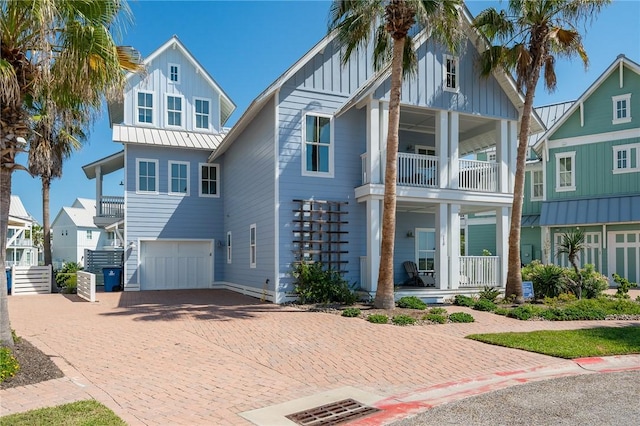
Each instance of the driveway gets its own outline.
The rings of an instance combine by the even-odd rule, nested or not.
[[[291,424],[282,416],[350,395],[361,402],[385,408],[387,414],[378,417],[380,424],[429,408],[411,396],[475,383],[489,391],[522,382],[577,374],[582,371],[575,362],[481,343],[463,338],[470,333],[612,326],[640,325],[640,321],[564,322],[523,322],[492,314],[468,310],[476,319],[476,323],[405,327],[371,324],[360,319],[345,318],[332,314],[307,312],[291,307],[274,305],[224,290],[99,293],[97,303],[84,302],[75,296],[49,295],[9,297],[9,306],[12,329],[52,357],[65,373],[64,378],[24,387],[0,391],[0,415],[94,397],[131,425],[194,424],[236,425],[259,424]]]

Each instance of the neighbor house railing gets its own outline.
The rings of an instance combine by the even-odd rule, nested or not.
[[[482,287],[486,286],[493,287],[499,287],[499,256],[460,256],[460,288],[469,287]]]
[[[7,248],[14,247],[32,247],[33,245],[33,240],[29,238],[17,238],[12,240],[12,238],[8,238],[7,244]]]
[[[105,217],[124,218],[124,197],[120,196],[102,196],[100,200],[99,204],[98,217]]]
[[[497,192],[498,188],[498,182],[499,164],[493,162],[459,159],[459,188],[477,191],[488,192]]]

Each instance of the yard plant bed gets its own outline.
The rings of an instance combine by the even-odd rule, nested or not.
[[[62,372],[51,359],[51,358],[36,347],[23,338],[19,338],[14,344],[13,354],[16,358],[19,365],[19,369],[16,375],[0,383],[0,389],[6,389],[16,387],[29,385],[58,378],[65,377]]]

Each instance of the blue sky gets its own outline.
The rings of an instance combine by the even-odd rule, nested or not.
[[[208,71],[238,106],[226,126],[233,125],[253,99],[326,35],[330,2],[317,0],[301,1],[151,1],[140,0],[129,2],[135,18],[123,38],[122,44],[135,46],[145,58],[175,34]],[[590,68],[585,72],[580,60],[569,61],[562,59],[557,61],[558,90],[552,95],[541,89],[537,90],[535,102],[536,106],[577,99],[621,53],[636,62],[640,62],[640,0],[615,0],[586,28],[584,43],[590,59]],[[81,167],[96,160],[119,151],[122,146],[111,141],[111,132],[105,111],[103,118],[95,123],[86,144],[65,163],[62,178],[52,182],[50,202],[51,222],[63,206],[70,206],[77,197],[95,198],[95,181],[86,179]],[[12,193],[20,196],[27,210],[42,224],[41,184],[39,179],[32,178],[24,172],[19,171],[13,174]],[[104,195],[121,195],[123,172],[116,172],[104,177]],[[466,3],[474,16],[488,6],[499,7],[499,1],[472,1]],[[22,156],[18,159],[24,164],[27,160]]]

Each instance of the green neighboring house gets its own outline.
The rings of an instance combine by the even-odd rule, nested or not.
[[[640,281],[640,65],[621,54],[590,87],[575,101],[536,108],[536,112],[547,128],[546,132],[530,137],[530,159],[527,163],[521,238],[521,255],[523,264],[535,259],[568,267],[567,257],[557,257],[554,253],[564,231],[579,227],[585,232],[586,246],[580,257],[580,264],[590,263],[610,279],[614,272],[634,282]],[[495,250],[495,217],[474,215],[466,218],[465,228],[466,241],[482,241],[484,246],[470,245],[466,247],[467,255],[482,255],[482,249]],[[481,155],[492,155],[488,152]]]

